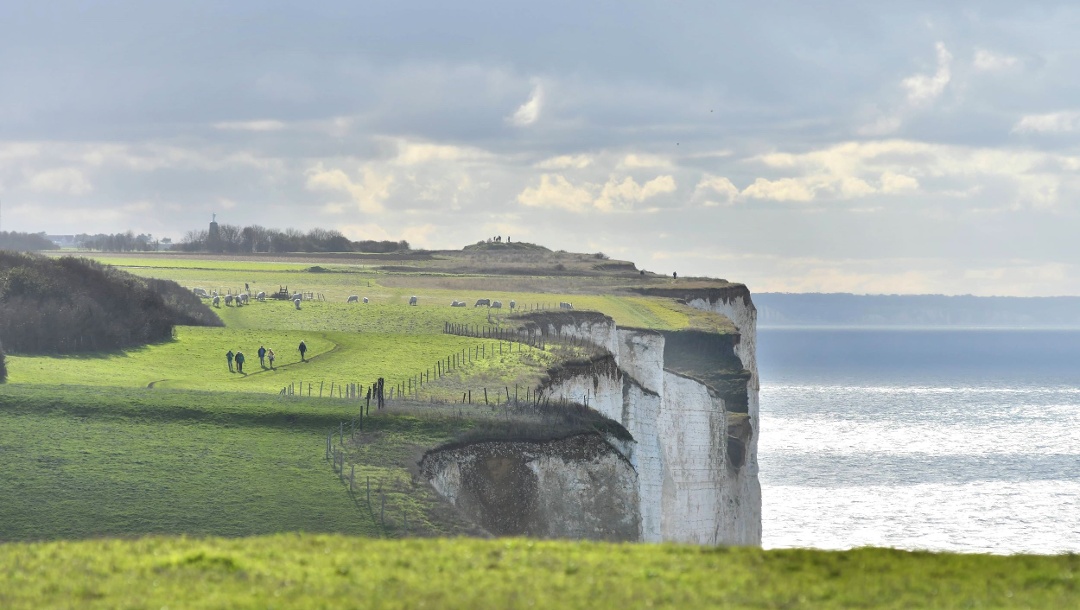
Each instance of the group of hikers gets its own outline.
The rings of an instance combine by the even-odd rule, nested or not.
[[[228,363],[229,371],[244,374],[243,366],[245,362],[245,356],[242,351],[238,349],[235,353],[230,349],[226,354],[226,358]],[[264,369],[268,368],[274,370],[275,356],[273,349],[267,349],[262,345],[257,351],[260,363],[260,366]],[[306,361],[307,347],[305,341],[300,341],[298,348],[302,361]],[[267,368],[267,360],[270,364]]]

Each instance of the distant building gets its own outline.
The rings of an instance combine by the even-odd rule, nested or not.
[[[46,235],[45,237],[61,248],[72,248],[76,247],[76,235]]]

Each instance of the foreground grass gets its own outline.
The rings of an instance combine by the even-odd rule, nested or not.
[[[1072,608],[1080,603],[1076,587],[1080,566],[1080,556],[1012,557],[915,553],[880,549],[860,549],[844,552],[710,548],[667,545],[618,545],[598,543],[452,539],[381,541],[335,536],[281,535],[246,539],[195,539],[157,538],[0,545],[0,606],[7,608],[73,607],[88,608],[324,608],[347,607],[396,608],[821,608]]]

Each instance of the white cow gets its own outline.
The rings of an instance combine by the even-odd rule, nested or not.
[[[233,295],[230,294],[225,296],[225,305],[228,306],[232,306],[234,298]]]
[[[418,301],[418,300],[417,296],[411,296],[409,300],[409,305],[412,306],[416,306]]]
[[[347,299],[347,303],[358,303],[359,301],[359,296],[357,295],[349,295]]]
[[[467,304],[463,301],[454,300],[451,306],[454,307],[465,307]]]
[[[246,294],[242,294],[238,297],[241,303],[245,305],[249,304],[249,295],[245,293]]]
[[[259,301],[263,301],[265,298],[265,291],[261,291],[256,294],[256,299]]]
[[[365,304],[367,304],[369,301],[368,297],[363,297],[362,302]]]
[[[303,296],[301,293],[294,293],[292,296],[292,300],[296,301],[297,300],[302,300]]]
[[[503,305],[501,301],[496,300],[491,303],[491,308],[500,309],[501,309]]]
[[[214,307],[220,307],[220,297],[215,295],[212,299],[212,303]]]
[[[300,310],[301,308],[301,298],[298,297],[293,299],[293,302],[296,310]]]

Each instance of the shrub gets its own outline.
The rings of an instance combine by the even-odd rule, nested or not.
[[[0,252],[0,335],[13,353],[74,353],[131,347],[171,339],[174,325],[222,325],[220,319],[193,294],[171,281],[142,279],[90,260],[71,257],[56,259],[35,255]]]

